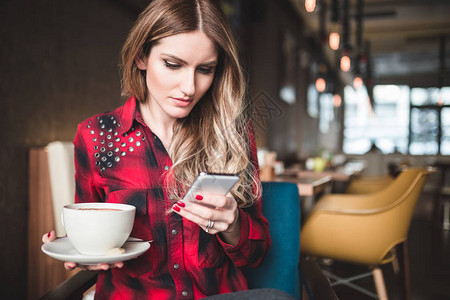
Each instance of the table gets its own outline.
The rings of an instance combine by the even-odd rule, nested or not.
[[[349,183],[354,177],[359,175],[365,169],[366,165],[365,161],[351,161],[333,170],[326,170],[321,172],[317,172],[309,170],[298,170],[296,174],[298,178],[324,177],[330,177],[333,182],[333,189],[332,187],[334,193],[343,193]]]
[[[289,182],[297,184],[299,191],[301,206],[302,220],[304,220],[307,215],[314,205],[317,199],[322,194],[330,191],[332,186],[332,180],[331,176],[323,176],[315,174],[312,174],[309,176],[296,177],[292,176],[280,175],[275,177],[274,181],[283,182]]]
[[[299,195],[303,197],[313,197],[326,190],[327,186],[328,188],[332,182],[332,177],[327,175],[328,176],[324,176],[315,174],[310,174],[303,176],[299,177],[285,176],[282,175],[275,177],[274,181],[296,183],[298,187],[299,191]]]
[[[349,181],[353,175],[354,176],[358,175],[365,169],[365,164],[361,162],[361,163],[352,162],[344,165],[333,170],[326,170],[321,172],[317,172],[310,170],[300,170],[297,172],[297,176],[301,177],[324,176],[330,176],[332,180],[337,181]]]

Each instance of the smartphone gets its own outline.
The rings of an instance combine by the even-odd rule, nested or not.
[[[211,173],[201,172],[191,186],[183,199],[186,205],[190,205],[194,202],[196,202],[195,197],[197,194],[206,193],[211,193],[223,195],[227,194],[239,180],[239,175],[235,174],[225,174]]]

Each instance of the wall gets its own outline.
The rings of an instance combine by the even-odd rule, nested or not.
[[[263,7],[257,17],[250,18],[248,38],[245,42],[249,59],[248,72],[252,98],[256,103],[258,109],[256,117],[260,125],[257,129],[258,145],[277,152],[280,159],[287,161],[293,161],[316,154],[319,149],[326,149],[332,152],[340,152],[340,145],[339,138],[342,131],[337,118],[330,124],[330,130],[326,133],[319,132],[318,125],[319,120],[306,115],[306,95],[308,85],[315,81],[308,64],[314,55],[314,47],[311,43],[305,28],[295,10],[288,1],[263,0],[258,2],[259,7]],[[296,48],[294,64],[296,89],[296,99],[294,103],[288,104],[280,98],[279,93],[283,71],[284,58],[282,54],[281,44],[283,36],[287,31],[295,40]],[[300,60],[300,51],[308,53],[306,63]]]
[[[59,1],[40,0],[36,1],[18,0],[20,1],[2,1],[0,5],[0,39],[1,43],[0,58],[1,73],[0,88],[0,138],[1,142],[0,169],[0,239],[3,243],[0,247],[0,299],[24,299],[26,295],[26,264],[28,196],[28,148],[36,146],[42,146],[53,140],[72,140],[76,130],[76,124],[92,114],[112,109],[121,104],[119,77],[117,65],[121,46],[138,12],[136,4],[126,2],[101,0]]]

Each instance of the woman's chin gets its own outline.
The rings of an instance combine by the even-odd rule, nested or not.
[[[183,109],[181,110],[180,110],[172,112],[171,116],[176,119],[181,119],[187,117],[190,113],[192,109]]]

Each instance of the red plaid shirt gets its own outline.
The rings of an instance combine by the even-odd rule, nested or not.
[[[173,202],[162,186],[165,171],[171,166],[172,162],[161,141],[145,124],[139,112],[134,98],[130,98],[124,105],[109,113],[99,114],[80,123],[74,140],[75,150],[76,182],[76,202],[114,202],[130,204],[136,206],[136,218],[131,236],[147,240],[153,240],[151,248],[138,258],[126,262],[123,268],[100,272],[97,282],[96,299],[198,299],[211,295],[247,289],[247,282],[240,268],[256,266],[260,263],[270,246],[268,224],[261,211],[261,201],[249,208],[240,209],[240,238],[236,247],[225,243],[216,235],[207,234],[196,224],[174,213],[169,213]],[[255,140],[251,134],[251,160],[257,166]]]

